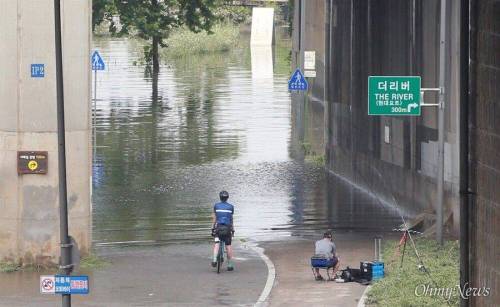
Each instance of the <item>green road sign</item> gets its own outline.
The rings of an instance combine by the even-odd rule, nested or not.
[[[421,78],[417,76],[369,76],[368,81],[368,115],[389,115],[394,116],[403,115],[420,116],[421,112],[420,100]]]

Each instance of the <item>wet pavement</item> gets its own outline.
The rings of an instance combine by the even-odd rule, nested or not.
[[[310,266],[310,258],[314,252],[314,241],[322,237],[319,233],[314,236],[310,236],[285,242],[270,242],[262,244],[267,254],[274,264],[276,269],[276,277],[275,285],[268,301],[270,306],[302,306],[306,304],[310,306],[331,306],[356,307],[367,286],[355,282],[341,283],[330,281],[315,281]],[[334,234],[334,239],[337,249],[337,254],[340,260],[340,269],[344,269],[348,266],[352,268],[359,268],[361,261],[373,261],[374,253],[373,248],[374,244],[372,236],[366,233],[352,233],[342,232]],[[326,278],[325,270],[320,270],[321,275]]]
[[[235,270],[231,272],[224,270],[219,274],[210,266],[211,256],[211,244],[175,244],[159,247],[137,247],[122,249],[117,248],[101,250],[102,256],[111,263],[103,268],[89,274],[91,291],[89,295],[72,295],[74,306],[253,306],[260,295],[267,278],[267,267],[255,251],[243,244],[235,242]],[[0,284],[5,285],[0,291],[0,306],[10,307],[17,306],[58,306],[61,299],[59,295],[39,294],[38,273],[25,272],[33,278],[16,278],[19,274],[0,274]]]

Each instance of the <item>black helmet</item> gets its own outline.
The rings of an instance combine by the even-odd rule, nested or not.
[[[227,191],[221,191],[219,194],[220,200],[222,201],[226,201],[229,197],[229,195]]]

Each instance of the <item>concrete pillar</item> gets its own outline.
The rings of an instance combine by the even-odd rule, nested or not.
[[[59,255],[59,238],[57,150],[56,93],[53,0],[0,0],[0,102],[0,261],[9,260],[24,263],[42,263],[57,262]],[[90,99],[91,87],[90,62],[91,26],[91,0],[63,0],[62,5],[64,85],[66,116],[66,135],[68,179],[69,225],[70,234],[76,239],[83,254],[89,251],[91,243],[91,200]],[[43,175],[33,174],[18,175],[17,170],[17,151],[48,151],[48,173]],[[31,64],[44,64],[44,77],[31,77]]]

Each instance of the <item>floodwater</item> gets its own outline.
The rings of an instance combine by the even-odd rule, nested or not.
[[[96,145],[93,172],[93,237],[95,246],[150,245],[209,240],[212,207],[220,190],[227,190],[230,195],[229,201],[235,205],[235,225],[237,237],[258,241],[275,240],[316,233],[325,229],[374,232],[390,230],[401,222],[395,210],[384,206],[342,180],[325,174],[323,167],[304,161],[303,155],[297,154],[301,147],[301,140],[294,139],[291,96],[287,89],[290,67],[289,58],[290,38],[280,37],[274,49],[253,49],[243,42],[242,47],[228,52],[164,59],[158,81],[158,99],[152,99],[151,80],[140,61],[142,46],[134,40],[110,38],[95,38],[94,43],[106,62],[106,70],[97,74]],[[249,37],[243,36],[241,41],[248,41]]]

